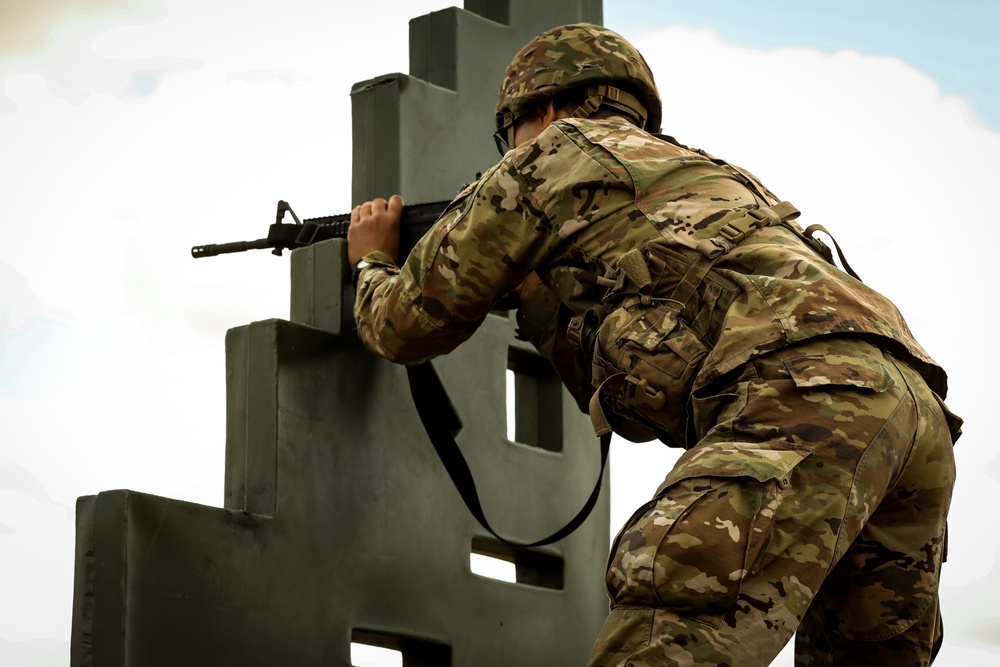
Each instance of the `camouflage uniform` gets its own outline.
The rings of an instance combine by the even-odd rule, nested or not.
[[[606,575],[612,610],[592,654],[591,665],[767,665],[798,628],[799,665],[927,665],[941,633],[936,592],[954,471],[952,444],[959,422],[944,409],[945,375],[914,339],[892,303],[830,264],[791,218],[797,214],[745,171],[614,118],[557,120],[534,140],[507,153],[501,162],[461,194],[399,269],[382,253],[372,253],[358,285],[355,315],[360,335],[370,348],[391,360],[412,364],[447,352],[472,335],[496,302],[535,270],[543,281],[518,310],[519,333],[547,356],[600,431],[609,425],[635,439],[652,435],[687,449],[651,501],[637,511],[614,542]]]

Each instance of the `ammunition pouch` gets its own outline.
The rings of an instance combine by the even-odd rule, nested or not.
[[[664,300],[655,301],[645,297],[631,297],[620,307],[608,313],[596,332],[593,351],[593,382],[598,388],[590,404],[591,419],[598,434],[614,431],[630,440],[638,442],[658,438],[670,444],[684,446],[688,403],[695,378],[709,350],[686,323],[678,317],[680,303]]]

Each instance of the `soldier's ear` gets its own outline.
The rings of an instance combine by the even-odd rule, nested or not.
[[[553,99],[549,98],[546,104],[539,107],[538,110],[539,118],[546,126],[559,117],[555,108]]]

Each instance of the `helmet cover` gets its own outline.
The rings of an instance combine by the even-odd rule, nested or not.
[[[620,35],[604,27],[591,24],[574,24],[554,28],[539,35],[523,47],[508,66],[500,88],[496,112],[498,128],[527,112],[541,101],[565,90],[583,86],[611,86],[624,88],[624,96],[610,95],[618,104],[611,105],[632,109],[648,131],[659,132],[662,110],[652,72],[639,51]],[[644,109],[633,110],[636,100]],[[604,99],[606,88],[600,90]]]

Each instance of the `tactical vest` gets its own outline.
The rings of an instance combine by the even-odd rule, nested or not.
[[[828,327],[803,327],[800,336],[772,316],[753,328],[753,344],[727,337],[722,350],[716,350],[740,290],[716,265],[750,237],[768,228],[788,233],[818,255],[815,259],[835,267],[830,248],[814,236],[816,231],[829,232],[817,224],[802,230],[794,221],[800,212],[788,202],[772,203],[758,181],[748,173],[702,151],[696,151],[729,172],[755,196],[757,207],[732,211],[699,234],[673,238],[671,243],[654,242],[624,254],[617,263],[617,282],[604,296],[602,303],[571,319],[567,333],[569,341],[592,360],[593,384],[597,389],[590,402],[590,415],[598,436],[614,431],[633,442],[659,439],[675,447],[694,442],[687,426],[691,395],[755,357],[816,335],[844,333],[875,334],[901,350],[941,393],[944,389],[944,374],[912,338],[901,316],[882,322],[879,316],[865,317],[856,322],[837,322]],[[842,265],[852,277],[859,280],[834,241]],[[866,290],[882,301],[895,313],[895,309],[885,298]]]

